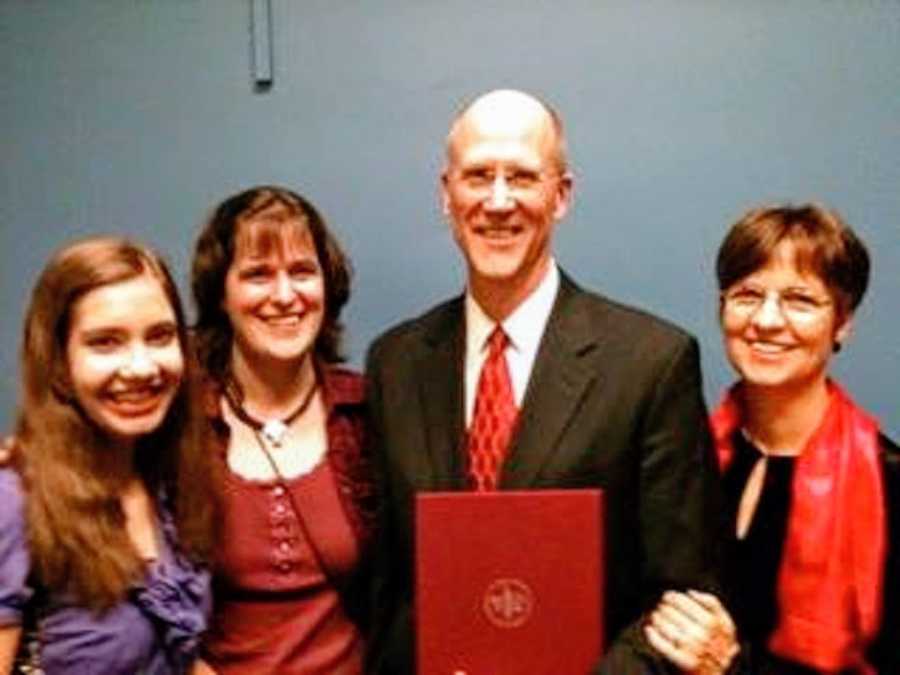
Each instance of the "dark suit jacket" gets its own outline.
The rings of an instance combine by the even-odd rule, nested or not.
[[[520,425],[502,470],[499,489],[604,488],[607,502],[607,645],[657,601],[665,588],[714,588],[719,520],[715,469],[709,443],[696,340],[677,328],[650,315],[583,291],[564,275],[539,349],[522,406]],[[383,673],[414,673],[413,638],[411,623],[414,495],[419,491],[466,490],[463,375],[464,359],[464,304],[461,296],[389,331],[372,344],[367,364],[382,504],[381,529],[376,546],[375,610],[369,671]]]

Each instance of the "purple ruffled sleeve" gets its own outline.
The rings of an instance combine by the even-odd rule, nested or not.
[[[2,468],[0,472],[0,626],[20,624],[23,610],[33,592],[27,584],[30,562],[27,543],[24,513],[24,496],[18,475],[11,468]]]

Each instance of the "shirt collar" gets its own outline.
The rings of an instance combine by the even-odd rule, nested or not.
[[[529,352],[536,352],[554,303],[560,284],[560,275],[555,260],[551,259],[548,269],[539,285],[501,324],[510,341],[510,347],[516,351]],[[468,289],[465,296],[466,340],[467,354],[485,349],[488,339],[496,324],[484,311]]]

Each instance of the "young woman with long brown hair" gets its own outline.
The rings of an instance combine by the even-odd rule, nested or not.
[[[37,282],[26,317],[22,350],[22,396],[15,430],[17,447],[8,466],[0,468],[0,667],[0,672],[135,674],[167,675],[186,672],[193,664],[209,601],[208,576],[202,567],[210,552],[213,502],[204,453],[197,440],[197,421],[191,410],[185,322],[175,287],[164,263],[153,252],[118,237],[95,237],[65,247],[51,259]]]

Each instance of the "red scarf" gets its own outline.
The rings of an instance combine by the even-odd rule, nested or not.
[[[779,616],[768,646],[773,654],[828,672],[851,668],[861,673],[875,673],[863,656],[867,645],[873,640],[880,626],[886,544],[886,521],[877,423],[861,410],[837,384],[829,382],[830,402],[824,418],[797,459],[792,485],[792,499],[778,580],[777,597]],[[730,388],[710,419],[721,472],[726,470],[735,454],[730,438],[744,424],[738,384]]]

